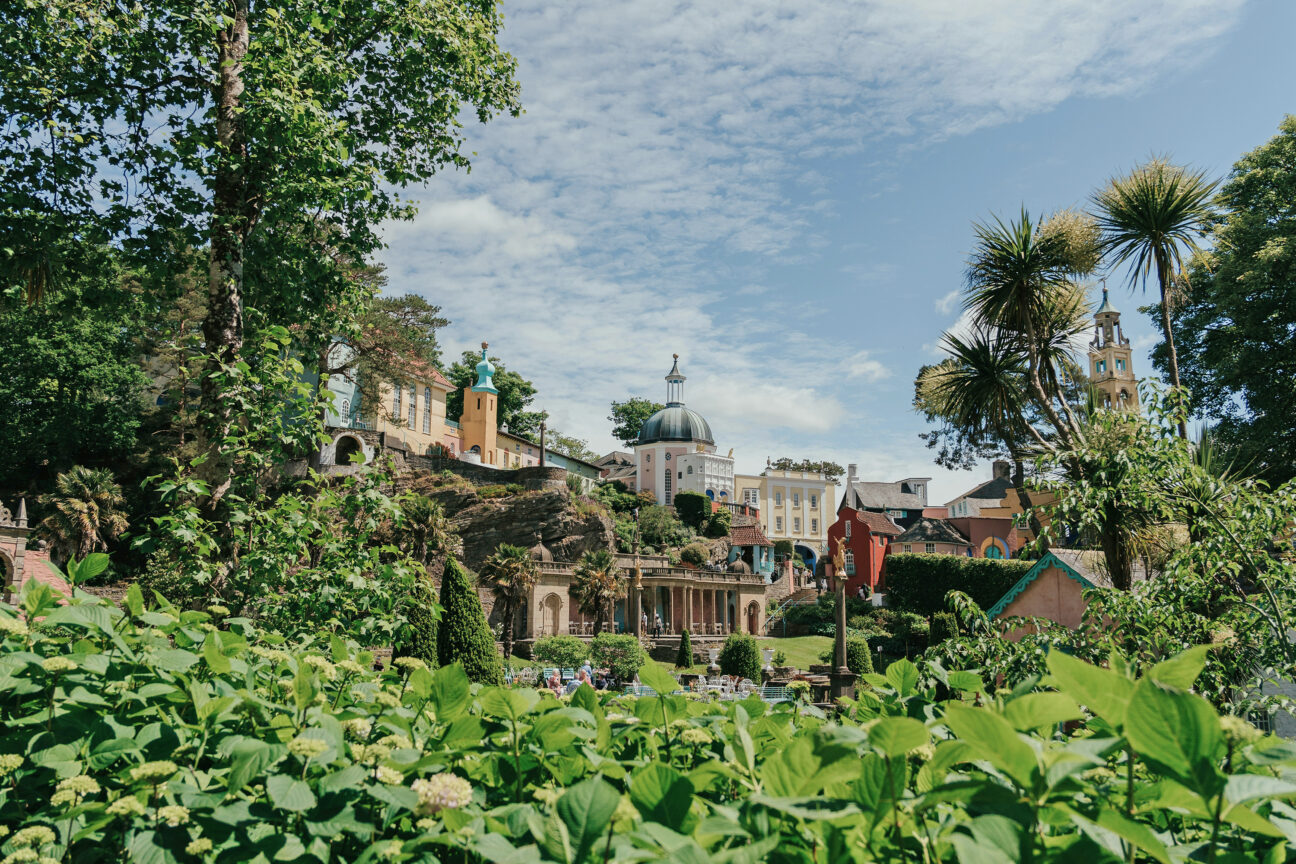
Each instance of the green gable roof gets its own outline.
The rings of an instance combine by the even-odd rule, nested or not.
[[[1012,601],[1022,594],[1029,585],[1038,579],[1041,574],[1051,567],[1055,567],[1084,588],[1093,588],[1098,587],[1072,567],[1050,551],[1036,563],[987,613],[990,619],[998,618]]]

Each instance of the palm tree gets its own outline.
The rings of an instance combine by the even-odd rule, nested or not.
[[[611,620],[615,601],[625,597],[627,592],[626,581],[609,550],[600,549],[585,553],[575,569],[575,581],[573,585],[573,593],[581,611],[595,616],[596,622],[595,633],[601,632],[605,624]]]
[[[523,603],[538,580],[539,568],[529,550],[518,546],[502,544],[482,563],[478,579],[492,591],[503,622],[503,643],[505,658],[511,658],[514,634],[513,624],[517,609]]]
[[[1129,280],[1131,290],[1141,281],[1145,292],[1149,275],[1155,269],[1160,291],[1160,305],[1163,333],[1167,345],[1170,382],[1174,388],[1181,387],[1170,315],[1176,281],[1183,270],[1184,253],[1196,254],[1200,251],[1195,238],[1205,232],[1214,217],[1213,196],[1217,183],[1206,179],[1205,173],[1170,164],[1166,159],[1154,158],[1124,176],[1111,178],[1106,187],[1094,195],[1098,221],[1103,233],[1101,243],[1104,253],[1112,256],[1115,267],[1130,261]],[[1185,441],[1188,437],[1186,422],[1179,422],[1179,434]]]
[[[401,518],[395,527],[398,548],[420,563],[426,564],[430,555],[434,553],[456,552],[460,543],[441,504],[424,495],[411,493],[400,501]]]
[[[1076,252],[1075,231],[1049,230],[1050,222],[1035,223],[1023,207],[1019,219],[1006,222],[996,216],[992,222],[974,224],[976,243],[966,274],[965,308],[972,312],[976,326],[996,329],[1016,340],[1025,355],[1027,390],[1063,442],[1069,442],[1078,424],[1065,399],[1059,400],[1063,411],[1058,413],[1058,374],[1049,349],[1058,331],[1059,309],[1073,309],[1077,289],[1074,280],[1085,257]]]
[[[52,510],[39,525],[39,531],[49,539],[56,559],[62,562],[71,557],[83,558],[93,552],[106,550],[108,542],[118,537],[128,526],[127,516],[121,511],[125,504],[121,488],[107,469],[92,469],[77,465],[57,477],[55,491],[41,496],[39,502]]]

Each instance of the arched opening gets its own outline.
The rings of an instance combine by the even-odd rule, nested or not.
[[[794,552],[801,557],[807,568],[813,572],[817,563],[818,557],[813,549],[804,544],[794,544]]]
[[[344,466],[351,465],[354,461],[363,462],[363,448],[361,442],[355,436],[345,435],[338,438],[335,447],[334,464]],[[353,458],[357,456],[361,457],[357,461]]]
[[[558,634],[559,621],[561,606],[561,599],[557,593],[550,592],[542,601],[541,614],[541,635],[553,635]]]
[[[759,625],[759,604],[755,601],[748,603],[747,612],[747,632],[753,635],[758,635]]]
[[[715,500],[715,495],[714,490],[707,489],[705,493],[708,498],[713,501]]]

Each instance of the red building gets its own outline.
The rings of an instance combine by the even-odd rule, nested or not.
[[[881,580],[883,560],[891,541],[904,531],[885,514],[843,506],[838,511],[838,518],[828,530],[829,559],[836,556],[839,542],[844,543],[844,548],[848,594],[855,594],[862,585],[870,593],[877,589]]]

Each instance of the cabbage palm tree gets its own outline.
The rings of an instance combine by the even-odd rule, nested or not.
[[[39,497],[40,504],[52,509],[39,526],[39,531],[49,539],[55,559],[62,562],[71,557],[83,558],[90,553],[105,550],[108,542],[119,536],[129,525],[123,510],[125,503],[121,488],[107,469],[92,469],[77,465],[57,477],[55,491]]]
[[[407,555],[422,564],[426,564],[432,553],[454,553],[459,549],[460,542],[441,504],[426,496],[416,493],[411,493],[400,500],[401,518],[395,527],[397,545]]]
[[[1023,207],[1019,219],[1006,222],[1000,219],[974,225],[976,244],[966,272],[965,308],[973,313],[975,324],[982,328],[994,328],[1017,340],[1026,359],[1025,382],[1028,392],[1063,441],[1069,441],[1076,428],[1076,421],[1063,399],[1060,413],[1052,386],[1055,382],[1045,347],[1055,333],[1059,306],[1071,306],[1075,291],[1076,258],[1061,235],[1040,230],[1048,223],[1035,223]]]
[[[1141,281],[1145,292],[1149,275],[1155,270],[1160,292],[1161,322],[1168,352],[1168,366],[1171,385],[1178,389],[1180,382],[1177,355],[1172,332],[1170,312],[1176,281],[1182,272],[1184,253],[1194,254],[1200,251],[1195,239],[1206,231],[1214,215],[1213,199],[1216,183],[1206,179],[1205,173],[1174,165],[1160,157],[1135,168],[1127,175],[1110,179],[1107,186],[1094,195],[1098,221],[1102,231],[1102,248],[1116,266],[1130,262],[1129,281],[1131,289]],[[1186,422],[1179,423],[1180,438],[1188,439]]]
[[[603,548],[585,553],[575,569],[575,581],[572,586],[573,594],[581,611],[594,616],[596,621],[595,633],[601,632],[604,626],[611,621],[615,601],[625,597],[627,592],[626,581],[611,552]]]
[[[502,638],[505,658],[511,657],[514,637],[513,623],[516,612],[538,580],[540,568],[528,549],[508,544],[502,544],[483,563],[479,572],[479,580],[490,589],[495,598],[495,606],[499,610],[503,625]]]

